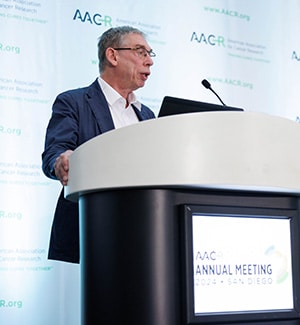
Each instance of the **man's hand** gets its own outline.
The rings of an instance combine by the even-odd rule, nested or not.
[[[67,150],[58,156],[54,164],[54,169],[56,177],[58,178],[63,186],[66,186],[68,182],[69,162],[69,156],[74,152],[71,150]]]

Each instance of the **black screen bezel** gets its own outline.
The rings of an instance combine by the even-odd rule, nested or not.
[[[271,321],[295,319],[300,319],[300,307],[298,298],[300,295],[300,283],[299,279],[300,269],[300,260],[297,254],[297,250],[299,246],[299,239],[300,233],[299,229],[298,210],[271,208],[260,208],[242,207],[187,205],[183,205],[184,223],[184,232],[183,237],[185,250],[184,250],[185,268],[183,272],[184,276],[185,306],[185,323],[189,325],[198,324],[227,324],[231,322],[235,322],[239,323],[255,321]],[[293,279],[293,292],[294,308],[287,310],[277,310],[230,312],[221,312],[194,314],[193,259],[192,224],[192,217],[194,213],[204,215],[239,217],[268,218],[289,218],[291,227],[291,252]]]

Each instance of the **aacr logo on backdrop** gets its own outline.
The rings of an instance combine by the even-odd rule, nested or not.
[[[300,56],[299,54],[298,56],[296,51],[293,51],[292,56],[292,60],[294,60],[294,59],[298,61],[300,61]]]
[[[87,22],[91,24],[95,24],[99,26],[104,25],[105,27],[109,26],[112,27],[112,19],[111,17],[106,15],[102,15],[98,13],[90,14],[88,11],[83,14],[81,13],[79,9],[77,9],[74,15],[73,20],[79,20],[84,23]]]
[[[199,43],[204,43],[207,45],[215,46],[216,44],[219,46],[223,45],[224,46],[225,46],[224,41],[225,43],[225,40],[223,36],[216,36],[212,34],[208,35],[203,34],[205,33],[200,33],[202,34],[198,36],[196,32],[193,32],[190,41],[196,41]]]

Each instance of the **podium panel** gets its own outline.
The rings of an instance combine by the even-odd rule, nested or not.
[[[284,216],[296,218],[292,222],[299,218],[299,200],[297,196],[292,196],[266,193],[188,190],[135,188],[85,194],[80,198],[81,232],[81,254],[83,293],[82,298],[82,325],[101,324],[113,325],[123,323],[153,325],[221,324],[246,324],[251,321],[263,325],[269,319],[272,325],[284,325],[300,324],[298,299],[299,289],[299,261],[298,254],[299,240],[297,236],[300,232],[298,221],[292,228],[292,256],[293,268],[291,308],[284,310],[277,309],[271,310],[264,309],[268,304],[262,305],[262,310],[253,310],[253,304],[249,304],[249,309],[237,312],[220,309],[215,305],[216,311],[192,316],[195,305],[191,292],[194,279],[191,267],[191,249],[190,242],[191,236],[185,224],[184,207],[195,205],[202,208],[205,213],[224,215],[229,213],[237,215],[247,215],[255,218],[262,215],[266,218]],[[240,293],[244,291],[247,295],[252,292],[254,300],[256,295],[262,288],[246,283],[240,286]],[[228,232],[228,240],[232,243],[224,242],[224,246],[232,245],[232,251],[239,251],[239,242],[229,239],[235,236],[234,232]],[[248,296],[241,295],[228,297],[232,303],[249,299]],[[208,293],[207,288],[203,287],[203,300],[215,301]],[[229,281],[233,279],[233,274],[222,275]],[[222,305],[226,303],[216,298],[215,302]],[[228,285],[224,293],[231,293]],[[248,243],[251,247],[256,239]],[[221,243],[215,243],[215,247],[220,247]],[[275,275],[269,275],[269,278],[275,279]],[[256,279],[264,278],[257,274]],[[212,277],[206,276],[206,280]]]
[[[173,217],[173,208],[170,204],[169,192],[157,190],[128,190],[118,191],[88,194],[80,199],[81,225],[81,248],[82,280],[84,287],[82,300],[83,306],[83,324],[127,324],[170,325],[180,324],[178,311],[180,307],[179,266],[179,244],[178,239],[179,235],[178,220]],[[166,214],[170,216],[166,218]]]

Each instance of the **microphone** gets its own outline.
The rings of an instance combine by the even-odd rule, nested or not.
[[[223,106],[227,106],[226,105],[215,91],[211,88],[211,84],[205,79],[203,80],[202,81],[202,85],[206,88],[210,90],[215,94],[222,104]]]

